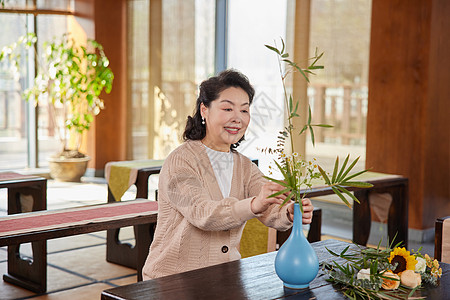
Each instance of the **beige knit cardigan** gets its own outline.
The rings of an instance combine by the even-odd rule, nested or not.
[[[277,205],[273,205],[263,214],[257,216],[251,212],[250,203],[253,197],[258,195],[262,186],[266,181],[257,167],[246,157],[237,152],[233,153],[234,164],[230,196],[223,198],[208,156],[204,147],[200,141],[187,141],[172,152],[164,162],[159,178],[158,197],[158,217],[155,235],[143,271],[144,280],[150,279],[240,259],[241,257],[238,249],[243,229],[247,220],[256,217],[266,225],[281,230],[286,230],[293,225],[287,217],[286,206],[281,208]]]

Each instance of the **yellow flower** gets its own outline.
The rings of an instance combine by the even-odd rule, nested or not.
[[[406,270],[415,270],[415,266],[417,262],[414,256],[409,254],[411,253],[404,248],[396,247],[390,254],[389,261],[392,265],[393,264],[397,263],[397,266],[395,270],[393,270],[393,273],[397,274],[402,272]]]
[[[400,277],[396,274],[394,274],[390,272],[386,272],[382,275],[385,277],[389,277],[387,278],[381,278],[383,279],[382,288],[386,290],[394,290],[398,288],[400,284]],[[387,279],[390,278],[392,279]]]
[[[428,254],[425,254],[425,256],[426,262],[428,267],[431,268],[433,267],[433,261]]]
[[[431,275],[437,278],[440,278],[442,275],[442,269],[440,268],[433,268],[431,271]]]

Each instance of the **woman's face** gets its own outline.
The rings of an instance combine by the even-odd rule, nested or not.
[[[201,141],[209,148],[219,151],[227,152],[230,150],[230,146],[240,140],[244,134],[248,126],[250,119],[249,107],[250,103],[248,94],[243,89],[234,87],[230,87],[222,91],[217,99],[211,102],[209,107],[206,107],[202,102],[201,107],[201,113],[206,123],[206,133],[205,138]]]

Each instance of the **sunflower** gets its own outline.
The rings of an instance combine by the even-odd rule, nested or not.
[[[390,253],[389,262],[392,264],[398,263],[397,264],[396,268],[392,272],[396,274],[400,273],[406,270],[415,270],[415,266],[417,262],[414,256],[409,254],[411,253],[404,248],[397,247]]]

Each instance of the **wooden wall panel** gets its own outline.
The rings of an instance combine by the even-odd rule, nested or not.
[[[446,174],[448,182],[449,162],[449,137],[439,132],[450,125],[449,118],[445,116],[445,108],[448,112],[448,86],[445,90],[435,79],[440,78],[449,82],[450,66],[442,67],[438,53],[450,51],[448,43],[450,28],[441,26],[450,11],[445,1],[429,1],[373,0],[372,5],[372,20],[369,73],[369,100],[367,130],[367,148],[366,167],[376,171],[405,175],[410,179],[409,227],[417,229],[432,228],[438,211],[449,207],[443,203],[449,200],[449,188],[436,188],[444,184],[440,176]]]
[[[103,0],[77,0],[78,14],[81,17],[92,21],[94,30],[94,36],[90,36],[103,45],[106,54],[110,61],[110,65],[115,77],[113,84],[113,88],[110,94],[104,93],[103,97],[105,105],[105,109],[96,117],[93,125],[88,135],[88,153],[92,158],[89,167],[94,169],[97,175],[102,175],[105,164],[110,161],[125,160],[127,149],[126,145],[127,137],[127,83],[127,48],[126,29],[127,25],[126,14],[126,0],[117,0],[113,1]]]

